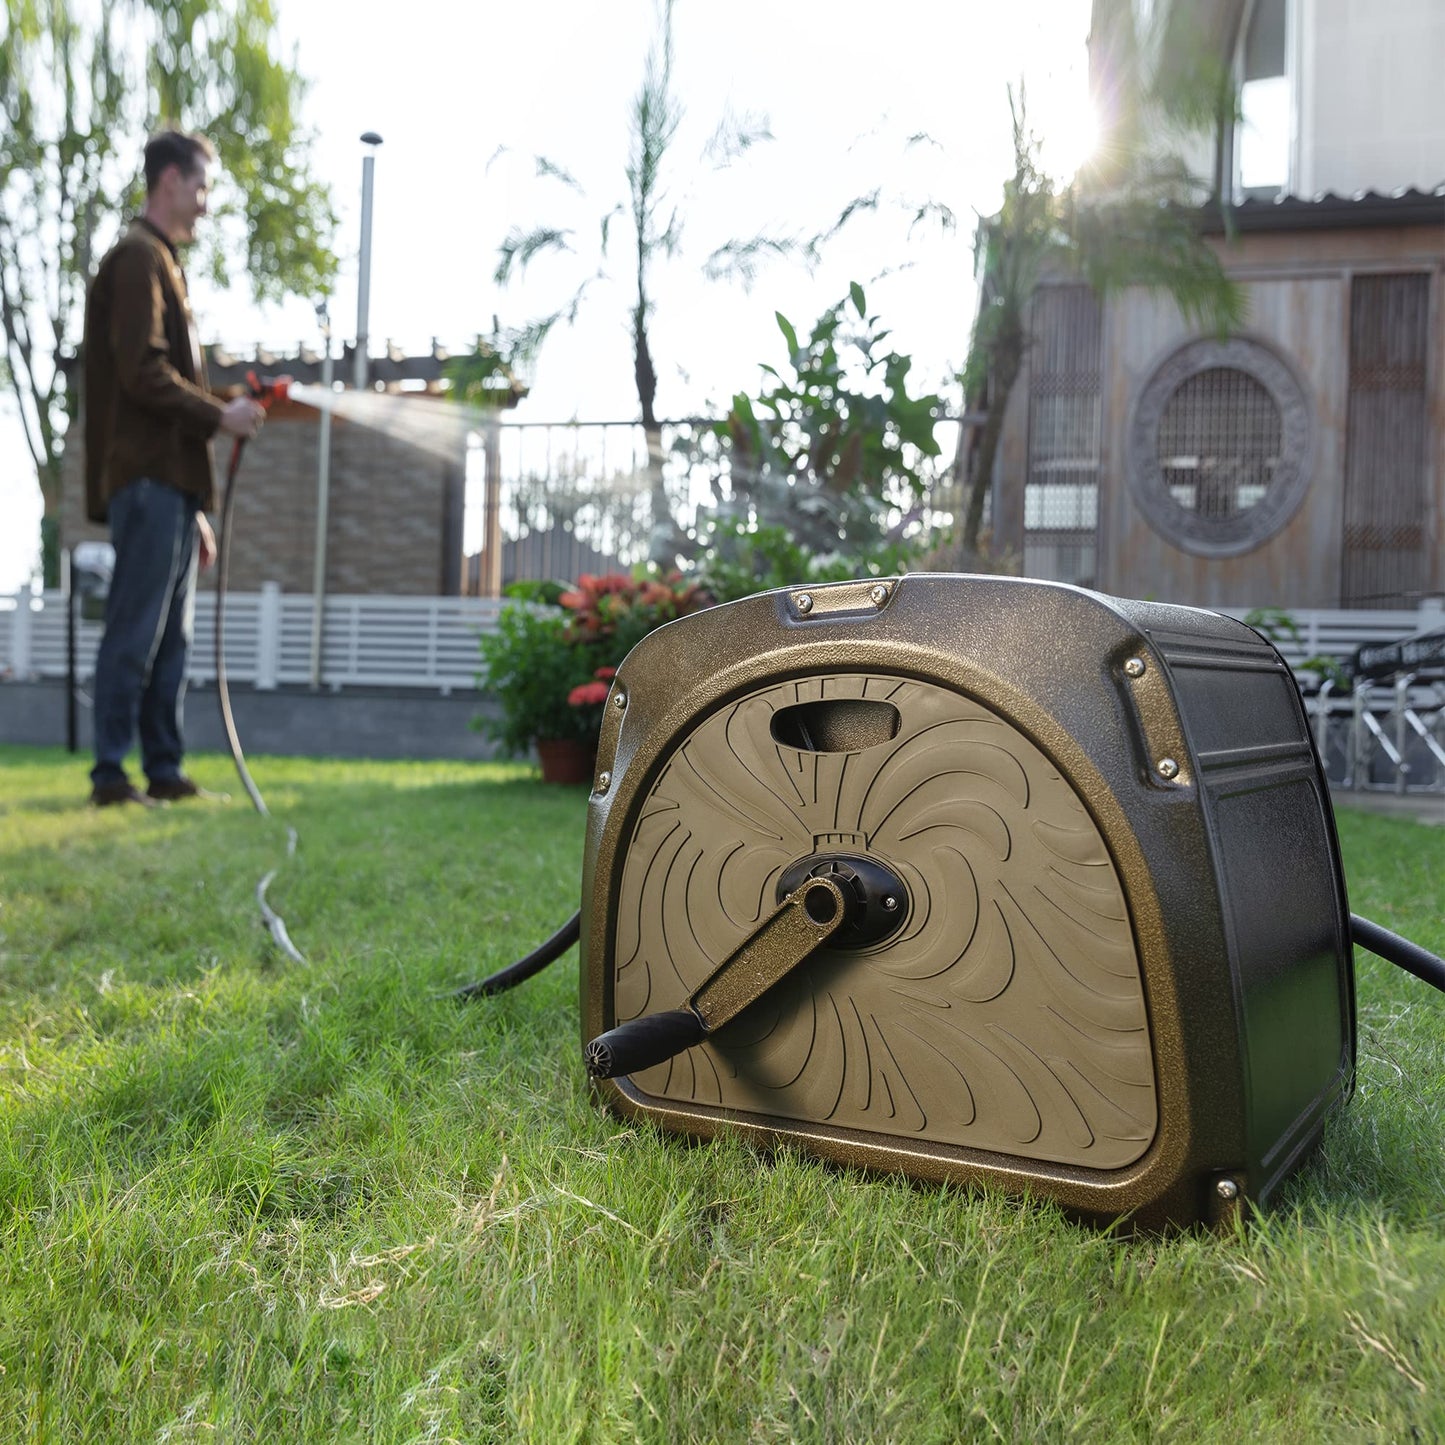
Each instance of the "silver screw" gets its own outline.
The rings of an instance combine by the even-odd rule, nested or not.
[[[1174,778],[1179,774],[1179,765],[1174,759],[1166,757],[1159,760],[1156,766],[1157,773],[1168,781]]]
[[[882,607],[889,598],[889,589],[887,585],[880,583],[873,586],[870,590],[870,597],[876,607]]]
[[[610,786],[611,778],[611,772],[603,770],[598,776],[596,790],[600,794],[606,792]]]
[[[1239,1187],[1233,1179],[1225,1178],[1218,1181],[1216,1185],[1216,1192],[1220,1198],[1226,1201],[1233,1201],[1239,1195]]]
[[[620,691],[614,695],[613,702],[614,706],[619,710],[623,710],[627,707],[628,701],[627,694]]]
[[[1146,670],[1146,662],[1140,657],[1131,657],[1124,664],[1123,670],[1129,678],[1138,678],[1143,676]]]
[[[798,612],[802,614],[808,614],[812,609],[815,601],[810,593],[800,593],[795,600],[795,605]]]
[[[898,906],[898,901],[893,895],[885,895],[881,901],[882,906],[885,911],[895,911]]]

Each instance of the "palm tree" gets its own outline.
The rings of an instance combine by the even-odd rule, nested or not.
[[[658,14],[658,29],[648,53],[643,77],[630,105],[626,203],[618,202],[600,219],[601,266],[606,266],[614,222],[621,217],[630,223],[630,265],[635,293],[629,309],[634,378],[646,440],[654,529],[654,553],[660,561],[676,550],[677,535],[664,483],[662,433],[655,407],[658,378],[650,337],[652,310],[651,278],[657,261],[677,254],[681,225],[680,213],[669,197],[667,162],[684,113],[673,86],[672,0],[662,0]],[[541,224],[528,230],[513,229],[501,246],[494,279],[504,287],[538,255],[570,250],[570,230]],[[706,153],[716,166],[726,165],[759,142],[772,139],[765,117],[734,117],[730,112],[715,129]],[[786,252],[792,243],[758,237],[722,246],[710,256],[705,270],[711,277],[736,274],[748,282],[759,255]],[[558,321],[574,322],[589,285],[604,273],[600,266],[558,310],[535,321],[522,334],[518,359],[529,360]],[[581,193],[581,188],[564,167],[538,156],[537,172]]]
[[[1038,140],[1028,129],[1024,93],[1010,91],[1015,171],[1005,184],[1001,209],[978,223],[974,245],[981,298],[962,381],[970,411],[986,403],[986,416],[971,453],[969,496],[961,542],[964,557],[974,559],[1007,405],[1030,347],[1032,302],[1041,281],[1063,274],[1081,276],[1100,295],[1128,286],[1142,286],[1170,296],[1190,323],[1222,334],[1237,328],[1245,319],[1245,296],[1200,235],[1200,204],[1211,190],[1168,148],[1167,139],[1213,127],[1229,99],[1226,72],[1206,59],[1170,63],[1166,87],[1161,71],[1146,77],[1144,56],[1160,53],[1155,44],[1142,44],[1128,0],[1098,0],[1094,9],[1094,53],[1108,84],[1108,111],[1097,156],[1071,183],[1061,186],[1040,166]],[[1172,33],[1168,52],[1173,58],[1189,52]]]

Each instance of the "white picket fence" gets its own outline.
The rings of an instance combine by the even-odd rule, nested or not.
[[[336,595],[324,599],[320,680],[327,689],[375,685],[447,692],[478,687],[478,637],[494,628],[503,601],[476,598]],[[228,594],[226,606],[225,661],[230,680],[264,689],[311,682],[312,597],[308,594],[283,594],[276,584],[264,584],[260,592]],[[1366,611],[1300,610],[1292,613],[1299,641],[1277,636],[1276,643],[1292,667],[1317,653],[1344,659],[1362,644],[1388,642],[1445,626],[1445,615],[1434,601],[1415,611]],[[0,597],[0,678],[27,679],[67,675],[65,596],[58,591]],[[214,593],[199,594],[189,676],[200,683],[214,680]],[[102,624],[77,617],[77,674],[91,674]],[[1248,609],[1229,609],[1230,614],[1243,617]]]
[[[503,601],[476,598],[336,595],[324,599],[320,675],[321,685],[334,690],[362,686],[404,687],[449,692],[478,687],[478,637],[494,628]],[[263,689],[311,682],[313,598],[308,594],[283,594],[277,584],[264,584],[259,592],[227,594],[225,612],[225,662],[229,680]],[[0,599],[0,677],[23,679],[66,676],[68,668],[65,599],[59,590]],[[194,641],[189,670],[192,682],[209,682],[215,679],[214,649],[215,595],[201,592],[197,598]],[[76,669],[81,678],[91,675],[103,625],[81,617],[76,609]]]

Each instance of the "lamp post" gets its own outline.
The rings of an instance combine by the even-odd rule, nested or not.
[[[371,252],[371,225],[375,150],[382,142],[382,136],[372,131],[362,133],[360,139],[368,148],[363,160],[361,235],[359,263],[357,336],[354,363],[354,386],[357,391],[365,391],[368,381],[369,300]]]

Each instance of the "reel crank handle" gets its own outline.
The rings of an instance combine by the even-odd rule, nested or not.
[[[807,878],[724,960],[679,1009],[639,1016],[590,1040],[585,1049],[587,1069],[592,1078],[615,1078],[657,1065],[700,1042],[740,1014],[815,951],[845,923],[848,912],[844,895],[836,882],[827,876]]]

